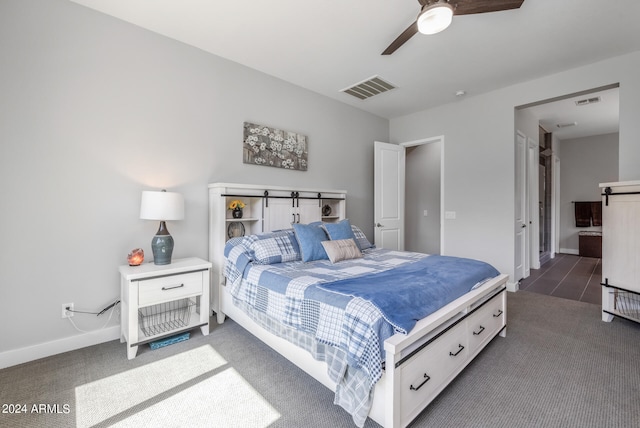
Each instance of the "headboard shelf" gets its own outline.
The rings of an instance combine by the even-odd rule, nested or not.
[[[292,227],[292,223],[309,223],[317,221],[336,222],[346,218],[346,190],[317,189],[276,186],[268,186],[256,184],[213,183],[208,185],[209,193],[209,259],[213,265],[212,271],[211,306],[214,311],[218,312],[218,285],[223,282],[224,254],[224,247],[228,239],[239,234],[249,235]],[[228,207],[233,200],[241,200],[245,205],[242,218],[234,218],[232,212]]]
[[[243,197],[266,198],[291,199],[311,199],[315,200],[319,199],[332,200],[344,200],[347,198],[341,197],[326,197],[321,194],[313,197],[309,196],[285,196],[263,195],[241,194],[222,194],[221,197]]]

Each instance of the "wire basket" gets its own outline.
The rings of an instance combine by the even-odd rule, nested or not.
[[[192,310],[195,306],[194,302],[187,298],[146,307],[140,308],[138,314],[140,327],[146,336],[151,336],[187,326],[189,322]]]
[[[620,290],[616,290],[615,297],[615,309],[621,314],[633,318],[640,319],[640,295],[633,293]]]

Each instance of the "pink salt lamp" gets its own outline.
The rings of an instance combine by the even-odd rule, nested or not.
[[[128,255],[128,262],[130,266],[137,266],[143,263],[144,259],[144,251],[140,248],[136,248],[131,251]]]

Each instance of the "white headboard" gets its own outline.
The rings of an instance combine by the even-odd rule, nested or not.
[[[334,222],[346,218],[346,190],[315,189],[251,184],[213,183],[208,185],[209,191],[209,259],[213,265],[211,294],[211,308],[218,313],[218,288],[223,284],[224,248],[230,234],[239,234],[243,229],[245,235],[254,234],[288,228],[294,223],[310,223],[315,221]],[[241,200],[245,205],[241,219],[233,218],[232,212],[227,208],[232,200]]]

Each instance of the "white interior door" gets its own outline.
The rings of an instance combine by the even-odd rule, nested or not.
[[[554,189],[552,210],[553,216],[552,239],[553,245],[553,249],[551,257],[555,257],[555,254],[560,252],[559,242],[560,220],[560,169],[561,163],[559,157],[554,154],[553,157],[553,164],[554,166],[552,172],[553,173],[552,184]]]
[[[379,248],[398,250],[404,250],[404,218],[405,196],[405,150],[404,146],[375,141],[374,146],[374,236],[375,245]]]
[[[525,277],[526,243],[526,209],[527,195],[526,188],[527,184],[526,175],[526,156],[527,144],[526,137],[518,131],[516,135],[515,160],[515,242],[514,279],[516,283]]]

